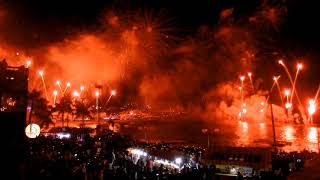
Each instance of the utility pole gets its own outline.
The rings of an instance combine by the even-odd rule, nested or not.
[[[274,147],[277,153],[276,137],[275,127],[274,120],[273,112],[272,103],[270,103],[271,117],[272,123],[273,133]]]

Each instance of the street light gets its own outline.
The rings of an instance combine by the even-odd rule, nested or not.
[[[98,124],[100,124],[99,117],[99,98],[100,94],[99,91],[97,91],[95,92],[96,100],[96,119],[98,122]]]
[[[245,76],[240,76],[241,84],[241,103],[243,103],[243,97],[244,99],[243,94],[243,90],[244,86],[243,88],[244,84]]]

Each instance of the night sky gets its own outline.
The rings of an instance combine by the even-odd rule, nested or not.
[[[0,24],[1,40],[7,44],[26,50],[33,49],[53,43],[62,41],[68,37],[78,33],[85,32],[99,31],[102,22],[101,17],[104,12],[111,9],[120,12],[127,10],[134,11],[138,9],[145,9],[155,11],[165,10],[167,17],[174,17],[174,26],[179,29],[178,33],[184,38],[196,35],[202,25],[204,25],[213,29],[219,26],[219,19],[221,11],[227,9],[234,8],[231,18],[238,19],[250,16],[259,10],[259,6],[266,1],[252,0],[174,0],[133,0],[129,1],[121,0],[108,1],[104,0],[39,0],[8,0],[2,2],[0,9],[2,13]],[[302,82],[307,82],[305,85],[315,91],[319,83],[318,72],[320,65],[318,62],[319,53],[320,27],[317,23],[319,16],[317,1],[283,0],[268,0],[268,4],[285,4],[287,12],[278,31],[273,34],[273,38],[276,43],[273,48],[282,51],[293,69],[297,60],[302,59],[309,72],[300,77]],[[270,74],[283,72],[281,68],[273,68],[278,66],[274,60],[279,57],[275,57],[257,63],[257,67],[267,67]],[[265,75],[264,68],[260,73],[261,76]]]
[[[187,28],[196,31],[199,26],[205,24],[211,26],[215,26],[219,17],[220,10],[232,7],[236,8],[235,9],[233,16],[242,16],[252,13],[262,1],[254,0],[201,0],[203,1],[191,0],[187,1],[181,0],[160,0],[156,1],[144,0],[127,1],[121,0],[114,1],[96,0],[87,1],[83,0],[70,0],[66,1],[60,0],[48,0],[44,1],[40,0],[11,0],[9,1],[3,1],[3,7],[9,11],[6,19],[5,24],[2,28],[5,33],[7,42],[23,46],[30,47],[30,44],[36,46],[47,41],[58,41],[65,36],[74,31],[86,29],[91,29],[99,26],[99,16],[104,10],[109,8],[120,9],[131,9],[144,8],[156,10],[165,9],[169,16],[176,18],[176,26],[183,28]],[[295,0],[286,0],[288,11],[287,16],[280,33],[282,38],[292,41],[296,41],[306,46],[319,47],[319,27],[316,22],[319,17],[317,6],[315,1],[308,2]]]

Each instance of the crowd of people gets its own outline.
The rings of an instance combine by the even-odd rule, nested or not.
[[[287,177],[290,173],[300,171],[302,171],[306,160],[310,159],[317,154],[304,150],[306,151],[304,151],[299,153],[297,152],[280,152],[276,154],[273,154],[272,160],[273,170],[275,176],[282,176]]]
[[[197,166],[188,166],[181,163],[181,168],[171,168],[163,164],[158,164],[154,163],[155,157],[147,155],[143,158],[138,157],[128,151],[128,147],[139,146],[147,146],[144,144],[138,145],[138,143],[126,136],[112,132],[108,132],[100,136],[92,137],[88,135],[79,137],[61,138],[46,136],[41,136],[35,139],[30,139],[28,154],[26,161],[26,179],[89,179],[147,179],[209,179],[211,170],[200,164],[194,164]]]
[[[204,180],[219,179],[219,176],[214,174],[220,171],[213,165],[205,165],[201,163],[201,155],[206,152],[199,146],[182,145],[166,143],[156,143],[156,144],[137,142],[129,137],[111,131],[107,131],[102,134],[97,136],[91,136],[88,134],[84,134],[77,136],[44,136],[42,135],[37,138],[28,140],[28,153],[25,162],[25,179],[82,179],[86,180],[123,179],[137,180],[144,179],[156,180],[167,179],[185,179]],[[286,177],[290,172],[301,170],[305,161],[311,153],[306,152],[302,153],[283,153],[273,154],[272,163],[273,171],[266,174],[262,174],[258,178],[279,176],[277,177]],[[171,164],[175,163],[171,156],[164,156],[169,152],[174,152],[175,156],[179,155],[181,162],[176,163],[175,166],[170,166],[163,163],[159,163],[160,157],[162,162],[166,162],[172,160]],[[131,152],[132,147],[138,148],[142,150],[140,156]],[[242,175],[239,174],[233,178],[242,179]],[[142,153],[144,151],[149,153]]]

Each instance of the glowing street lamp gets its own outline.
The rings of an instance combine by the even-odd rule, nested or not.
[[[243,104],[243,90],[244,86],[243,88],[244,84],[245,76],[240,76],[241,84],[241,101]]]
[[[99,91],[97,91],[95,92],[96,100],[96,119],[98,122],[98,124],[100,124],[99,115],[99,98],[100,94]]]

